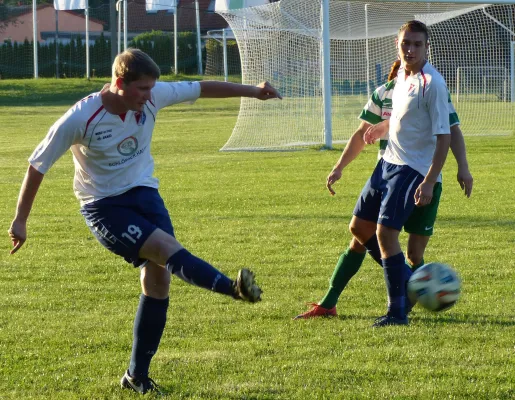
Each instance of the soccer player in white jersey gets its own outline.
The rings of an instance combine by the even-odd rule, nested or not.
[[[326,186],[331,194],[335,194],[332,186],[341,178],[344,168],[352,162],[361,152],[365,146],[364,135],[372,127],[390,119],[392,108],[392,103],[391,99],[396,80],[398,70],[401,64],[400,60],[396,60],[392,65],[386,83],[376,89],[359,116],[361,124],[351,137],[335,166],[327,178]],[[320,302],[308,304],[312,307],[307,311],[295,317],[294,319],[304,319],[320,317],[337,316],[336,305],[341,294],[352,277],[359,271],[366,254],[366,248],[353,238],[348,247],[340,256],[332,274],[328,290]],[[435,185],[433,199],[429,205],[415,208],[404,226],[404,230],[409,234],[407,250],[407,260],[413,271],[424,264],[423,255],[433,231],[441,192],[441,183]],[[451,126],[451,148],[458,165],[457,179],[466,196],[470,196],[473,185],[473,179],[468,166],[463,135],[459,126],[459,119],[449,96],[449,122]],[[387,145],[387,138],[381,138],[378,159],[382,157]],[[374,259],[381,266],[381,259]]]
[[[406,309],[406,287],[411,271],[405,262],[405,257],[400,246],[399,233],[415,206],[425,206],[431,203],[435,184],[440,181],[440,174],[446,159],[450,144],[450,129],[448,111],[448,91],[443,77],[427,62],[425,57],[429,46],[429,33],[427,27],[419,21],[409,21],[400,28],[396,42],[402,65],[398,75],[392,98],[393,108],[390,120],[388,145],[386,151],[363,190],[354,210],[350,226],[351,233],[367,250],[374,257],[381,257],[386,283],[388,298],[387,313],[376,320],[373,326],[402,325],[408,324]]]
[[[102,245],[140,269],[142,293],[134,324],[134,340],[129,367],[121,379],[121,386],[143,394],[157,389],[157,385],[148,375],[151,359],[157,350],[165,325],[169,299],[170,274],[174,274],[189,283],[244,301],[255,302],[260,300],[261,290],[256,284],[252,273],[247,269],[240,270],[237,279],[233,281],[206,262],[188,252],[175,238],[171,219],[158,192],[158,180],[153,176],[154,162],[150,152],[150,145],[157,113],[163,107],[204,97],[218,98],[227,97],[251,97],[262,100],[282,97],[268,82],[255,86],[212,81],[192,82],[156,82],[160,75],[160,69],[147,54],[137,49],[129,49],[117,56],[113,64],[112,81],[99,92],[94,93],[75,104],[51,127],[47,135],[29,158],[29,166],[20,191],[15,217],[8,231],[13,245],[12,254],[19,250],[27,238],[27,220],[44,175],[49,169],[69,148],[72,152],[75,168],[74,191],[81,204],[81,211],[89,228]]]

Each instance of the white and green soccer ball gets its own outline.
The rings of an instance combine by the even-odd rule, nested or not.
[[[441,311],[449,309],[456,303],[460,296],[461,288],[461,283],[457,274],[450,266],[440,263],[430,263],[424,265],[415,271],[410,278],[408,284],[408,297],[412,303],[418,302],[423,307],[431,311]]]

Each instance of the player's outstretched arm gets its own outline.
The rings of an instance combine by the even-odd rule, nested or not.
[[[263,82],[255,86],[235,83],[216,81],[200,81],[201,92],[200,97],[215,98],[240,97],[249,97],[264,100],[273,99],[275,98],[282,99],[282,97],[278,91],[268,82]]]
[[[13,247],[10,252],[10,254],[15,254],[25,242],[27,238],[26,224],[35,198],[44,176],[33,167],[29,165],[29,167],[23,181],[18,200],[15,218],[14,218],[8,231]]]
[[[326,186],[332,196],[336,194],[332,186],[334,184],[341,178],[343,169],[353,161],[361,152],[365,146],[363,139],[364,132],[372,125],[362,120],[359,127],[353,134],[347,143],[339,159],[328,176],[326,182]]]
[[[469,170],[466,154],[466,149],[463,135],[459,125],[453,125],[451,128],[451,140],[450,147],[453,154],[457,162],[458,166],[457,180],[462,190],[464,190],[464,194],[468,197],[471,195],[473,186],[473,178]]]

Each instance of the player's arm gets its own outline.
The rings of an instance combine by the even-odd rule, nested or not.
[[[472,191],[473,185],[473,178],[469,170],[466,154],[466,149],[463,135],[459,125],[454,125],[450,127],[451,133],[451,138],[450,147],[453,154],[457,162],[458,166],[457,180],[461,187],[467,197],[470,197]]]
[[[9,253],[14,254],[23,245],[27,238],[27,233],[26,224],[36,196],[44,176],[44,175],[57,160],[69,149],[72,144],[79,142],[84,130],[85,122],[80,118],[80,114],[75,114],[72,108],[55,123],[49,130],[46,136],[34,151],[29,158],[29,166],[24,178],[19,194],[15,216],[8,231],[13,247]]]
[[[366,131],[363,137],[365,144],[373,144],[379,139],[385,138],[389,130],[389,118],[375,125],[370,126]]]
[[[415,195],[415,204],[418,206],[424,206],[430,204],[433,196],[433,188],[442,170],[449,150],[451,139],[450,130],[448,100],[448,91],[445,84],[442,80],[441,82],[434,82],[434,86],[429,89],[427,94],[428,100],[427,106],[431,121],[431,130],[433,135],[436,135],[436,145],[430,168],[423,181],[416,190]]]
[[[30,165],[25,175],[19,194],[15,216],[8,231],[13,247],[10,252],[10,254],[14,254],[25,243],[27,236],[26,224],[35,198],[43,179],[44,175],[36,170],[32,165]]]
[[[216,81],[201,81],[200,86],[201,90],[200,97],[215,98],[240,97],[249,97],[264,100],[276,98],[282,99],[282,97],[278,91],[268,82],[263,82],[255,86],[235,83]]]
[[[450,134],[439,134],[437,137],[436,146],[433,157],[431,166],[423,181],[417,189],[415,193],[415,202],[416,206],[424,206],[430,204],[433,196],[433,188],[443,168],[448,152],[450,146],[451,136]]]
[[[347,143],[340,157],[327,178],[326,186],[332,196],[336,193],[331,186],[341,178],[343,169],[357,157],[365,147],[365,143],[363,139],[363,136],[367,129],[372,125],[365,121],[361,121],[361,123],[357,130],[355,131]]]

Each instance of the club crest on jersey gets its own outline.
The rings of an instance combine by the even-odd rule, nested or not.
[[[146,119],[146,115],[144,111],[140,112],[136,112],[135,114],[135,118],[138,126],[143,126],[145,123]]]
[[[414,93],[415,85],[412,83],[411,83],[408,89],[408,94],[413,95]]]
[[[117,149],[120,154],[124,156],[129,156],[133,154],[137,151],[138,147],[138,142],[136,138],[132,136],[126,137],[123,141],[118,144]]]

